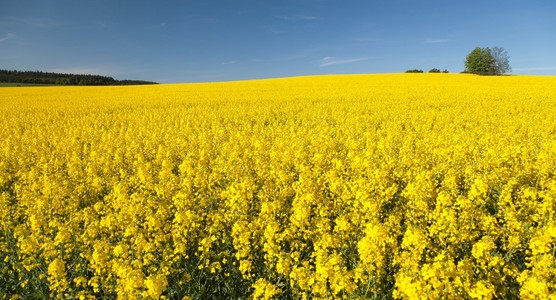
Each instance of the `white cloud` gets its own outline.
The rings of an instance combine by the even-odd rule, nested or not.
[[[319,67],[324,67],[333,65],[344,64],[352,63],[372,59],[369,57],[349,58],[326,57],[325,57],[321,59],[319,63]]]
[[[292,20],[297,21],[295,20],[308,21],[323,20],[323,18],[315,16],[307,15],[289,15],[285,16],[279,16],[277,17],[287,21]]]
[[[237,63],[237,61],[229,61],[225,62],[222,62],[223,65],[228,65]]]
[[[547,67],[535,67],[517,68],[513,68],[514,71],[522,72],[525,71],[525,72],[530,71],[556,71],[556,66],[549,66]]]
[[[322,18],[321,17],[311,16],[298,16],[297,15],[298,19],[305,20],[322,20]]]
[[[38,18],[26,18],[12,17],[8,17],[2,20],[8,24],[13,25],[24,25],[39,28],[47,28],[58,27],[64,25],[60,21],[56,21],[52,19]]]
[[[380,40],[376,38],[366,37],[348,37],[347,40],[353,42],[359,43],[363,43],[376,42]]]
[[[15,35],[10,33],[9,33],[5,36],[0,38],[0,42],[4,42],[15,37]]]
[[[436,39],[428,38],[424,41],[427,43],[434,44],[442,43],[446,43],[450,41],[449,39]]]
[[[307,55],[305,54],[294,54],[292,55],[279,57],[269,58],[256,58],[250,59],[251,62],[260,63],[271,63],[276,62],[293,61],[302,59],[307,57]]]
[[[113,76],[116,76],[115,72],[112,71],[108,69],[97,68],[83,67],[69,67],[65,68],[55,68],[47,70],[48,71],[56,73],[72,74],[91,75]]]

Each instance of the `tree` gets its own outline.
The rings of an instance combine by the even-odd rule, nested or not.
[[[509,57],[506,51],[501,47],[495,47],[491,49],[487,47],[485,48],[476,47],[472,52],[467,55],[465,62],[465,72],[483,75],[500,75],[512,70],[509,65]]]
[[[419,69],[413,69],[409,70],[406,70],[405,73],[424,73],[424,71]]]
[[[436,68],[433,68],[427,72],[432,73],[440,73],[441,71],[440,70]]]
[[[5,70],[0,69],[0,83],[19,83],[32,84],[81,85],[121,85],[156,84],[155,82],[136,80],[115,80],[114,78],[100,75],[90,75],[68,74],[54,73],[38,71],[27,71]]]
[[[506,50],[505,50],[501,47],[494,47],[491,49],[492,63],[493,63],[492,68],[495,75],[500,75],[509,72],[511,72],[511,68],[509,64],[509,56]]]
[[[472,52],[467,55],[465,62],[465,72],[485,75],[490,74],[492,64],[491,59],[490,48],[484,48],[476,47]]]

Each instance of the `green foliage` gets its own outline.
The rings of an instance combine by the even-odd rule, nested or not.
[[[485,48],[477,47],[470,52],[467,56],[465,62],[465,72],[470,73],[484,75],[500,75],[512,70],[509,64],[509,57],[507,53],[503,48],[499,47],[490,48],[486,47]]]
[[[441,71],[440,70],[436,68],[433,68],[427,72],[432,73],[441,73]]]
[[[489,48],[484,48],[476,47],[472,52],[467,55],[465,62],[465,71],[470,73],[486,75],[491,73],[491,57]]]
[[[419,69],[413,69],[405,71],[405,73],[424,73],[424,71]]]
[[[65,74],[35,71],[0,70],[0,83],[28,84],[47,85],[122,85],[145,84],[156,84],[154,82],[135,80],[117,80],[111,77],[96,75],[87,75]]]

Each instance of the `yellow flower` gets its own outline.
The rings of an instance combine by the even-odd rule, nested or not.
[[[259,278],[253,285],[254,290],[252,295],[253,299],[272,299],[277,295],[280,293],[280,288],[279,290],[276,286],[269,282],[265,279]]]
[[[63,291],[67,287],[68,283],[66,277],[66,266],[64,262],[60,259],[56,258],[48,265],[48,279],[51,284],[50,289],[54,291]]]
[[[485,259],[495,247],[495,245],[493,241],[492,241],[490,237],[483,237],[481,240],[473,245],[472,252],[473,257],[479,260]]]
[[[494,291],[492,286],[490,285],[486,285],[482,282],[480,281],[467,293],[474,299],[492,299],[494,295]]]
[[[458,74],[390,74],[370,75],[312,76],[236,82],[139,86],[0,88],[0,237],[0,272],[18,286],[7,288],[31,295],[30,289],[44,287],[51,297],[89,299],[99,295],[115,295],[122,299],[202,296],[245,298],[291,298],[297,299],[364,298],[428,299],[497,298],[551,299],[555,297],[556,182],[554,171],[556,152],[556,110],[556,76],[520,76],[486,77]],[[232,287],[248,284],[251,288],[242,292]]]
[[[147,288],[147,294],[148,296],[153,298],[154,299],[158,299],[166,288],[168,284],[168,283],[165,276],[161,275],[149,275],[145,280],[145,285]]]

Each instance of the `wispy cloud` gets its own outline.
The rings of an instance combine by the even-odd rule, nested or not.
[[[297,15],[298,19],[305,20],[320,20],[324,19],[322,17],[312,16],[298,16]]]
[[[379,39],[370,37],[348,37],[347,40],[351,42],[362,43],[366,43],[375,42],[379,41]]]
[[[217,18],[212,17],[209,17],[205,18],[201,18],[201,22],[202,22],[209,25],[213,25],[222,23],[223,21]]]
[[[319,67],[324,67],[328,66],[341,64],[345,64],[363,61],[371,59],[371,57],[348,58],[328,57],[323,57],[319,62]]]
[[[237,63],[237,61],[229,61],[225,62],[222,62],[223,65],[229,65]]]
[[[0,38],[0,43],[3,42],[4,42],[15,37],[15,35],[10,33],[9,33],[5,36]]]
[[[260,63],[269,63],[278,62],[293,61],[302,59],[307,57],[307,55],[305,54],[295,54],[293,55],[270,58],[254,58],[250,59],[251,62]]]
[[[105,29],[110,27],[109,22],[103,21],[95,21],[93,22],[85,27],[85,28],[90,29]]]
[[[107,65],[100,66],[71,66],[55,68],[48,68],[43,71],[50,72],[68,74],[93,75],[109,76],[118,79],[138,79],[155,80],[152,78],[148,78],[146,74],[152,73],[154,69],[142,68],[130,68],[121,66]]]
[[[321,17],[309,15],[288,15],[284,16],[277,16],[277,18],[278,18],[289,21],[310,21],[323,20],[323,18]]]
[[[449,39],[441,39],[427,38],[425,41],[425,43],[434,44],[442,43],[446,43],[450,41]]]
[[[114,71],[109,69],[98,68],[92,67],[68,67],[64,68],[55,68],[47,70],[48,71],[57,73],[72,74],[93,75],[111,76],[115,76],[116,75]]]
[[[63,23],[52,19],[44,18],[24,18],[9,16],[1,19],[2,23],[10,25],[23,25],[32,27],[37,28],[49,28],[61,26]]]
[[[549,66],[545,67],[533,67],[517,68],[513,68],[514,71],[522,72],[526,72],[543,71],[556,71],[556,66]]]

